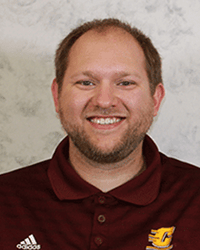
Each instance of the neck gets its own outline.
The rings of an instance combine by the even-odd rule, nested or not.
[[[128,157],[121,161],[116,163],[105,164],[101,164],[93,161],[87,158],[76,148],[71,141],[69,151],[69,155],[70,163],[78,174],[86,181],[99,189],[104,192],[107,192],[119,186],[132,179],[140,174],[144,171],[146,167],[144,158],[142,154],[142,142]]]

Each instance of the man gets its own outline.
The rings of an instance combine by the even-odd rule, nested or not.
[[[86,23],[72,31],[61,43],[57,51],[55,60],[56,70],[56,77],[52,84],[52,90],[56,111],[59,115],[63,127],[69,135],[59,145],[52,159],[11,173],[2,175],[0,179],[1,183],[0,197],[1,205],[0,242],[4,249],[111,249],[115,250],[146,249],[198,249],[199,241],[199,186],[200,172],[198,168],[167,157],[159,152],[155,144],[146,134],[154,118],[157,114],[164,95],[161,72],[161,63],[159,55],[149,39],[138,30],[116,19],[105,19]]]

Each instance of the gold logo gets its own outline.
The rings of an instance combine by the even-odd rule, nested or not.
[[[159,249],[165,250],[169,250],[173,248],[173,245],[170,245],[172,240],[172,236],[175,230],[175,227],[170,227],[168,228],[161,228],[157,230],[151,230],[151,234],[149,234],[149,238],[148,240],[150,243],[151,241],[153,246],[148,246],[147,245],[146,250],[161,250]]]

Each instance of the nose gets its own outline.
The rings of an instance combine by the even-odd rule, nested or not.
[[[95,95],[93,99],[93,104],[96,106],[103,108],[108,108],[116,106],[117,102],[117,97],[115,95],[114,87],[107,81],[103,81],[105,82],[100,83],[98,87],[96,90]]]

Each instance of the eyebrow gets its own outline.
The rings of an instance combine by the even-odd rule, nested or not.
[[[131,76],[133,75],[140,79],[141,79],[141,76],[136,72],[129,72],[123,71],[119,71],[113,74],[117,76],[115,77],[122,77]],[[96,74],[93,72],[89,70],[87,71],[83,71],[83,72],[72,75],[71,78],[72,78],[83,75],[86,76],[90,77],[94,79],[97,79],[98,78],[97,74]]]
[[[141,76],[136,72],[130,72],[120,71],[115,74],[120,77],[132,76],[133,75],[137,77],[137,78],[141,78]]]

